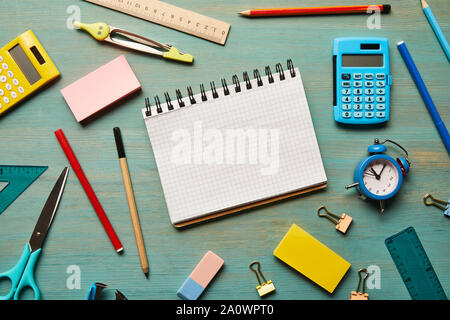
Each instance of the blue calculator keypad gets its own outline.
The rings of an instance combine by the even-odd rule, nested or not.
[[[354,125],[366,125],[383,123],[388,121],[390,117],[390,88],[392,84],[392,78],[390,74],[389,43],[389,39],[382,37],[338,37],[333,40],[332,58],[333,68],[333,116],[335,121],[339,123]]]
[[[375,119],[382,120],[386,117],[386,75],[382,73],[341,73],[341,102],[339,103],[341,117],[345,119],[350,119],[352,118],[360,120],[365,118],[371,120]]]

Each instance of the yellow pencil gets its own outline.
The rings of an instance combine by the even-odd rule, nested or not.
[[[120,128],[116,127],[113,130],[118,153],[121,170],[127,199],[129,208],[136,241],[138,249],[141,266],[144,273],[147,278],[149,274],[149,266],[148,262],[144,243],[141,229],[137,210],[135,202],[133,190],[130,177],[123,143],[121,135]]]

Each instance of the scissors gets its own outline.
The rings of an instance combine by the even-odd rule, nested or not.
[[[0,274],[0,279],[5,278],[11,280],[11,291],[6,295],[0,296],[0,300],[11,300],[9,299],[19,300],[21,291],[25,288],[30,287],[33,291],[35,300],[40,300],[40,292],[36,284],[34,277],[34,271],[36,263],[42,250],[42,246],[52,222],[62,195],[68,174],[69,167],[65,167],[60,175],[45,204],[29,241],[26,245],[18,262],[14,267],[6,272]]]
[[[193,56],[189,54],[184,54],[170,44],[162,44],[158,42],[130,32],[125,30],[108,25],[105,23],[101,22],[90,24],[82,23],[74,20],[73,25],[86,31],[99,41],[103,41],[142,52],[161,56],[166,59],[170,59],[188,63],[193,63]]]

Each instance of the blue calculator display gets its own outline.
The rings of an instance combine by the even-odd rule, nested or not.
[[[343,38],[335,38],[333,44],[333,87],[334,93],[333,97],[334,115],[335,121],[347,124],[373,124],[385,122],[389,120],[389,111],[390,89],[392,81],[389,65],[389,54],[388,39],[384,38],[366,37],[347,37]]]

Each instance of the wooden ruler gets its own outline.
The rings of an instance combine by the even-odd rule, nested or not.
[[[96,4],[121,12],[152,22],[180,31],[217,43],[224,45],[226,41],[231,24],[215,19],[178,7],[156,0],[83,0]]]

